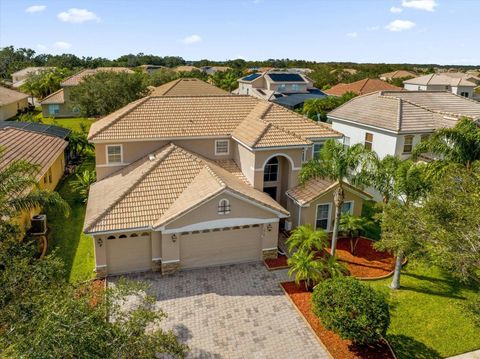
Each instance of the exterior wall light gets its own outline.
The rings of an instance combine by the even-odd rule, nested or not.
[[[176,234],[172,234],[171,238],[172,242],[174,242],[175,243],[177,239],[177,235]]]
[[[103,243],[103,240],[101,238],[97,238],[97,243],[99,247],[102,247]]]
[[[270,232],[272,231],[272,226],[273,225],[269,224],[267,226],[267,231]]]

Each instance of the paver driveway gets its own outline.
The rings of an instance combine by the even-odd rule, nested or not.
[[[328,355],[280,289],[279,282],[287,280],[286,270],[269,272],[261,263],[252,263],[184,271],[168,276],[152,273],[130,275],[129,279],[139,279],[151,283],[151,294],[157,297],[157,306],[169,315],[161,324],[164,329],[173,329],[182,341],[188,344],[191,350],[188,358],[230,358],[263,359],[328,358]]]

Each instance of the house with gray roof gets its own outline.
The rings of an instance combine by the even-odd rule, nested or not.
[[[401,158],[409,158],[416,144],[425,139],[437,129],[453,127],[461,117],[465,117],[475,121],[480,119],[480,103],[449,92],[427,91],[380,91],[356,97],[328,114],[333,129],[344,134],[343,142],[347,145],[362,143],[368,148],[374,150],[381,157],[388,155],[395,155]]]
[[[471,81],[466,76],[457,76],[450,74],[443,73],[441,74],[431,74],[409,79],[404,81],[404,89],[411,91],[448,91],[454,94],[469,98],[473,97],[477,84]]]

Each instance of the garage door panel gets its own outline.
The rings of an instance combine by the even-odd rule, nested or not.
[[[107,240],[107,269],[109,274],[118,274],[139,271],[151,270],[151,242],[149,236],[139,236],[137,237],[118,238]]]
[[[232,230],[212,231],[204,233],[194,233],[182,235],[180,239],[180,263],[182,268],[192,268],[244,262],[257,261],[261,259],[261,234],[260,227],[251,227]]]

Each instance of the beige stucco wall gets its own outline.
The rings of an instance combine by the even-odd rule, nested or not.
[[[233,140],[232,157],[233,159],[242,172],[252,185],[254,184],[255,178],[255,154],[249,149],[237,142]]]
[[[0,121],[9,119],[17,115],[18,110],[22,110],[28,106],[28,98],[26,98],[19,101],[11,103],[6,105],[0,106]]]
[[[54,190],[63,176],[65,171],[65,156],[63,151],[62,151],[49,169],[45,173],[39,181],[39,187],[42,189]],[[52,180],[50,182],[50,173]]]
[[[300,210],[300,225],[309,224],[315,227],[316,211],[317,205],[330,203],[330,229],[332,231],[335,214],[335,209],[333,195],[333,190],[331,190],[310,203],[309,207],[302,207],[301,209],[289,198],[287,208],[291,213],[291,220],[294,227],[299,225],[298,220],[298,213]],[[361,216],[364,199],[346,188],[345,192],[345,202],[353,201],[353,215],[357,216]]]

